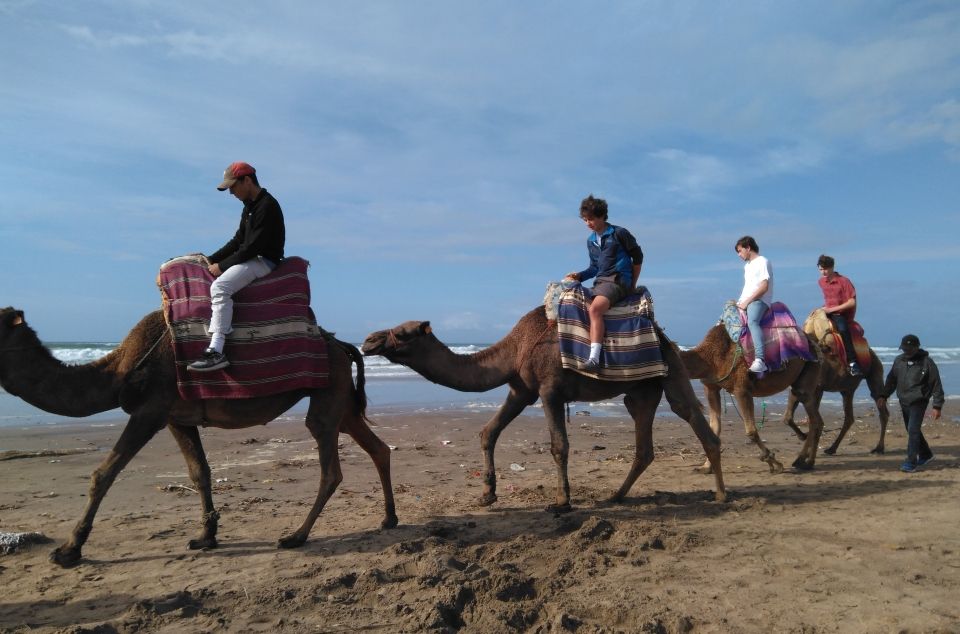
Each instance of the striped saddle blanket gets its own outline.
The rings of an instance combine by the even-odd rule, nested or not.
[[[201,254],[172,259],[161,266],[157,281],[162,296],[164,316],[170,328],[176,361],[177,381],[181,398],[189,399],[261,397],[293,390],[327,387],[329,376],[327,341],[310,308],[310,294],[306,260],[296,257],[287,258],[269,275],[252,283],[234,295],[233,330],[227,337],[225,351],[231,365],[221,370],[202,373],[191,372],[185,367],[191,362],[201,358],[210,340],[208,326],[211,315],[210,286],[214,279],[207,269],[207,261]]]
[[[646,288],[638,287],[637,291],[612,307],[605,316],[605,332],[599,372],[585,372],[581,369],[589,356],[590,345],[588,303],[587,292],[581,285],[577,284],[561,293],[557,313],[558,335],[562,367],[589,376],[611,381],[633,381],[665,376],[668,369],[662,358],[653,317],[653,300]]]
[[[800,329],[794,317],[785,304],[775,301],[761,319],[760,323],[763,333],[764,361],[771,370],[780,370],[790,359],[799,358],[809,361],[814,361],[818,358],[810,348],[806,334]],[[746,325],[746,313],[737,307],[736,302],[728,301],[724,306],[721,321],[725,326],[732,340],[741,346],[744,359],[749,366],[756,357],[752,337]]]
[[[817,341],[828,348],[838,357],[845,367],[848,362],[845,347],[841,337],[823,308],[817,308],[812,311],[805,320],[803,327],[804,331],[809,334]],[[871,358],[869,344],[865,338],[863,329],[857,321],[849,320],[848,325],[858,363],[863,372],[867,372],[871,365]]]

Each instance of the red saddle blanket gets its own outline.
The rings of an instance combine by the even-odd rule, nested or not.
[[[208,328],[211,315],[210,286],[214,279],[207,269],[207,261],[202,255],[174,258],[161,266],[157,281],[163,300],[163,312],[171,331],[176,362],[178,390],[184,399],[226,398],[230,399],[260,397],[294,390],[327,387],[329,376],[327,342],[310,309],[310,294],[306,260],[296,257],[287,258],[269,275],[254,282],[234,295],[233,332],[228,335],[224,351],[231,364],[222,370],[200,373],[188,371],[186,365],[201,358],[210,340]]]

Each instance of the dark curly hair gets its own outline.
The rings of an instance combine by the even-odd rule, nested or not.
[[[594,198],[591,194],[581,202],[580,209],[580,217],[584,219],[591,218],[601,218],[606,221],[608,216],[608,209],[606,201],[600,198]]]

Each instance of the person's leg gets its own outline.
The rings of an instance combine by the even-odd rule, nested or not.
[[[589,306],[588,312],[590,320],[590,343],[591,347],[589,361],[599,363],[599,359],[602,348],[602,342],[605,331],[604,315],[609,310],[611,303],[609,299],[602,295],[595,295]]]
[[[852,339],[852,336],[846,319],[843,315],[837,314],[831,314],[829,317],[835,328],[840,335],[843,342],[848,368],[851,374],[855,376],[863,373],[862,372],[857,361],[856,352]]]
[[[903,411],[905,416],[905,422],[908,434],[907,454],[905,463],[915,467],[918,461],[918,454],[920,447],[922,436],[921,427],[926,407],[926,403],[916,403],[905,407],[901,405]],[[928,445],[926,450],[930,451]]]
[[[746,310],[747,316],[747,326],[752,338],[755,355],[755,362],[751,366],[751,371],[756,372],[762,372],[768,370],[764,361],[764,345],[762,329],[760,325],[760,320],[766,312],[768,307],[764,302],[757,300],[748,305]]]
[[[211,298],[211,320],[209,329],[212,335],[221,335],[221,337],[212,337],[212,345],[215,339],[219,339],[220,347],[210,346],[221,353],[223,337],[232,331],[233,295],[237,292],[257,279],[269,274],[271,268],[257,257],[246,262],[234,265],[215,279],[210,288]]]

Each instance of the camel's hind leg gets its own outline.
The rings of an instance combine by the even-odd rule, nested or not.
[[[547,419],[551,436],[551,452],[557,467],[557,488],[555,502],[546,508],[547,512],[560,513],[570,512],[572,508],[570,501],[570,489],[568,473],[569,442],[566,429],[564,413],[564,402],[561,397],[551,394],[541,393],[541,397],[544,413]]]
[[[480,506],[487,506],[497,501],[496,490],[496,478],[494,458],[495,447],[500,434],[525,408],[535,402],[536,396],[511,388],[505,401],[480,432],[481,446],[484,458],[484,466],[483,489],[479,502]]]
[[[338,448],[339,422],[343,416],[345,404],[328,389],[321,394],[312,394],[306,420],[306,426],[317,441],[321,475],[317,497],[303,524],[292,534],[280,538],[277,545],[281,548],[294,548],[303,545],[323,508],[343,479],[339,461]]]
[[[653,461],[654,457],[652,434],[652,428],[658,404],[662,395],[662,388],[651,381],[647,381],[645,385],[635,388],[624,397],[624,404],[634,421],[635,429],[635,456],[629,472],[619,490],[610,497],[608,502],[614,503],[622,501],[638,478]]]
[[[709,428],[719,441],[722,426],[721,411],[721,392],[719,387],[711,384],[704,384],[704,390],[708,405],[709,421]],[[713,465],[708,453],[705,459],[704,463],[697,469],[700,473],[707,474],[713,473]]]
[[[783,472],[783,465],[776,458],[774,453],[766,445],[760,436],[755,422],[754,403],[752,396],[736,392],[733,396],[738,405],[744,423],[746,435],[758,446],[760,453],[760,459],[768,464],[771,473],[777,474]],[[806,408],[806,400],[804,404]]]
[[[118,475],[130,461],[164,425],[165,413],[153,411],[145,413],[141,410],[131,416],[120,437],[109,454],[92,474],[87,505],[81,518],[76,525],[69,539],[50,554],[50,561],[64,567],[70,567],[77,564],[81,558],[81,551],[91,531],[95,516],[104,497]]]
[[[385,516],[381,524],[381,528],[389,529],[397,526],[398,520],[396,513],[391,477],[391,469],[390,465],[391,453],[390,449],[369,427],[364,419],[355,412],[349,412],[341,425],[341,430],[349,434],[357,443],[371,458],[377,470],[383,490],[385,506]]]
[[[824,453],[828,455],[834,455],[845,436],[854,422],[853,403],[853,397],[856,386],[852,387],[854,388],[841,391],[844,419],[840,432],[832,444],[828,448],[824,449]],[[823,390],[818,388],[816,399],[818,410],[822,400]]]
[[[807,413],[809,422],[809,431],[808,436],[798,456],[792,464],[794,468],[801,470],[808,470],[813,469],[820,439],[823,431],[824,423],[819,411],[819,396],[823,393],[819,391],[819,368],[817,363],[807,363],[797,380],[791,387],[791,390],[802,403]]]
[[[806,441],[807,433],[801,430],[795,423],[794,418],[797,409],[800,403],[791,391],[788,395],[788,398],[784,415],[784,423],[792,429],[800,441]]]
[[[703,415],[702,407],[697,399],[689,380],[685,377],[678,377],[674,375],[664,379],[663,384],[666,396],[673,412],[688,423],[694,431],[704,450],[707,458],[707,464],[715,477],[716,490],[715,499],[719,502],[726,501],[726,492],[723,480],[721,461],[721,444],[719,434],[719,404],[717,404],[717,431],[715,432]],[[719,390],[714,396],[719,397]]]
[[[215,510],[212,496],[211,483],[211,472],[202,445],[198,428],[194,426],[188,426],[169,423],[168,427],[178,444],[187,464],[189,474],[201,497],[202,513],[202,529],[199,537],[189,541],[188,546],[192,550],[210,548],[216,548],[218,544],[216,538],[219,515]]]
[[[880,436],[877,444],[871,453],[876,454],[884,454],[885,450],[885,435],[889,419],[889,410],[885,400],[881,406],[880,397],[882,393],[884,381],[882,364],[876,354],[871,349],[871,366],[866,379],[871,397],[875,402],[877,406],[880,422]]]

